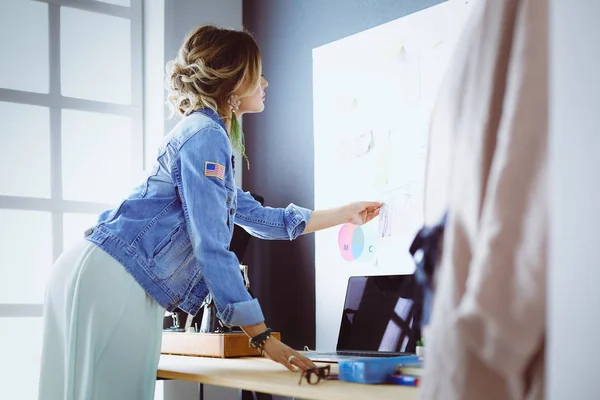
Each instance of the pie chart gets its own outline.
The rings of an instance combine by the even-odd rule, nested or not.
[[[351,224],[346,224],[341,227],[338,236],[338,243],[341,256],[346,261],[350,262],[355,261],[364,262],[368,262],[374,257],[376,249],[375,245],[376,235],[373,229],[367,226],[359,226]]]

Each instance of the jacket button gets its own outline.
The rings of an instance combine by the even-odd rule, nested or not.
[[[91,228],[89,229],[88,229],[84,232],[84,236],[86,237],[91,235],[93,233],[93,229]]]
[[[230,210],[230,214],[233,215],[235,214],[235,209],[231,208]]]

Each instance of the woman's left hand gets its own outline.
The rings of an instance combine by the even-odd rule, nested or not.
[[[344,208],[344,210],[347,215],[347,222],[351,223],[355,225],[361,225],[365,224],[373,219],[379,215],[383,203],[377,202],[356,202],[346,205]]]

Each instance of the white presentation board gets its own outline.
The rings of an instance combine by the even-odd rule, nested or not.
[[[383,200],[386,204],[377,219],[362,227],[349,225],[316,233],[315,265],[317,350],[335,350],[347,281],[350,276],[413,273],[414,265],[408,253],[409,244],[423,222],[422,199],[429,116],[440,82],[471,4],[452,0],[382,25],[313,49],[313,77],[315,176],[315,209],[324,209],[359,200]]]

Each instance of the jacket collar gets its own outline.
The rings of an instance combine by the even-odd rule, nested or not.
[[[216,122],[226,131],[227,131],[224,123],[221,117],[213,110],[209,108],[203,108],[198,110],[194,111],[194,113],[201,113],[212,119],[212,120]]]

